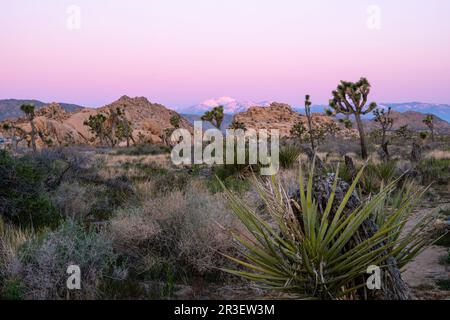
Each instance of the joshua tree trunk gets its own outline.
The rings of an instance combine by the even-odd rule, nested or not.
[[[31,132],[31,141],[32,147],[34,152],[35,151],[37,150],[36,143],[36,130],[37,132],[35,125],[32,118],[31,120],[30,118]]]
[[[411,154],[410,158],[413,163],[417,163],[421,161],[422,155],[422,147],[418,144],[414,142],[413,142]]]
[[[388,148],[389,142],[385,141],[387,142],[383,142],[381,146],[382,150],[382,157],[384,161],[389,161],[390,159],[389,151]]]
[[[360,138],[361,152],[361,156],[364,160],[368,158],[368,156],[366,144],[364,128],[362,121],[362,120],[359,114],[355,114],[355,118],[357,125],[359,133]]]

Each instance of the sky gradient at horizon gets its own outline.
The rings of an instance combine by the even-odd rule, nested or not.
[[[325,104],[339,80],[358,80],[360,76],[366,76],[373,85],[371,100],[379,102],[395,102],[418,101],[437,103],[450,103],[450,0],[371,0],[322,0],[310,1],[288,0],[136,0],[131,1],[109,0],[3,0],[0,6],[0,98],[31,98],[46,101],[63,101],[89,106],[101,106],[123,95],[148,97],[152,102],[159,102],[174,108],[193,105],[209,98],[225,96],[254,101],[272,100],[289,103],[296,106],[303,105],[304,94],[311,94],[314,104]],[[67,7],[74,4],[81,9],[81,27],[78,31],[67,28]],[[377,5],[381,10],[379,31],[367,27],[369,5]]]

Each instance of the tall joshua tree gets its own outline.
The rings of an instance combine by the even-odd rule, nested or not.
[[[89,116],[89,119],[84,121],[84,125],[88,126],[89,127],[91,132],[99,139],[101,144],[108,140],[106,140],[106,134],[107,136],[105,125],[107,118],[104,114],[100,113],[98,114]]]
[[[36,151],[36,134],[37,132],[36,127],[34,123],[35,113],[35,106],[32,104],[22,104],[20,108],[25,114],[27,118],[30,123],[31,129],[31,142],[33,150],[34,151]]]
[[[170,121],[171,127],[164,130],[162,138],[166,145],[170,146],[170,138],[175,130],[180,128],[180,124],[181,118],[178,114],[171,116]]]
[[[315,135],[312,122],[311,105],[310,97],[311,96],[307,95],[305,97],[305,113],[307,117],[308,124],[308,128],[311,146],[311,147],[314,152],[315,148]]]
[[[373,111],[378,106],[373,102],[367,105],[368,97],[370,92],[371,86],[366,78],[362,78],[355,83],[352,82],[342,81],[332,93],[333,97],[330,101],[330,106],[333,110],[333,114],[343,114],[347,116],[354,115],[358,129],[360,138],[361,150],[361,155],[363,159],[367,159],[368,155],[365,136],[364,128],[361,116],[365,115]]]
[[[391,107],[389,107],[387,112],[383,109],[376,109],[373,113],[375,117],[374,121],[377,123],[381,131],[381,147],[384,153],[386,161],[387,160],[389,160],[389,156],[388,147],[389,142],[386,139],[386,135],[387,131],[391,130],[393,126],[394,122],[394,119],[390,116],[391,114]]]
[[[220,131],[224,117],[224,108],[223,106],[219,106],[214,108],[210,111],[207,111],[201,118],[202,121],[206,121],[209,122]]]
[[[435,141],[434,130],[434,116],[430,114],[426,116],[424,120],[423,118],[423,122],[429,129],[431,134],[431,138],[433,142]]]

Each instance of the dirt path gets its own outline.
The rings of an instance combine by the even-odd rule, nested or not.
[[[423,252],[413,261],[407,265],[406,270],[403,274],[405,280],[411,288],[417,299],[450,299],[450,291],[446,291],[440,290],[436,283],[439,280],[450,280],[450,266],[441,264],[442,257],[448,255],[450,249],[445,247],[435,245],[427,249]],[[446,196],[444,200],[441,198],[437,207],[428,206],[420,210],[414,215],[416,219],[413,218],[410,223],[413,224],[415,220],[431,210],[439,211],[441,209],[450,208],[450,200]]]

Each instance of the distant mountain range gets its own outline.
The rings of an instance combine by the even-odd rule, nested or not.
[[[185,108],[178,108],[177,110],[183,114],[200,115],[209,110],[220,105],[224,106],[224,113],[231,115],[246,111],[253,106],[260,106],[267,107],[274,101],[257,101],[245,100],[241,101],[230,97],[222,97],[215,99],[210,99],[193,106]],[[433,114],[450,123],[450,105],[444,104],[437,104],[417,102],[409,102],[407,103],[380,103],[378,107],[387,109],[389,107],[398,112],[415,111],[424,114]],[[311,107],[312,112],[323,113],[329,106],[321,105],[315,105]],[[300,113],[304,113],[304,107],[293,107],[293,109]],[[371,113],[364,118],[369,119],[373,117]]]
[[[44,102],[36,100],[30,100],[8,99],[0,100],[0,121],[7,119],[16,119],[24,115],[20,108],[22,104],[34,104],[37,110],[41,109],[43,107],[48,104]],[[73,112],[79,110],[84,108],[78,105],[66,103],[59,103],[60,106],[65,110],[69,112]]]
[[[389,106],[395,111],[403,114],[403,116],[396,114],[397,119],[396,124],[409,124],[413,130],[423,130],[427,129],[422,125],[423,114],[433,114],[438,118],[436,119],[443,131],[450,132],[450,130],[444,122],[450,123],[450,105],[444,104],[436,104],[417,102],[411,102],[409,103],[385,103],[379,104],[379,107],[387,109]],[[246,111],[253,106],[258,106],[267,107],[273,102],[265,101],[257,102],[248,100],[242,101],[229,97],[222,97],[220,98],[207,100],[197,105],[187,108],[177,108],[177,111],[192,123],[200,118],[203,113],[217,106],[222,105],[224,106],[225,115],[223,123],[223,128],[227,128],[231,122],[235,114]],[[0,100],[0,121],[8,118],[15,119],[23,115],[20,106],[25,103],[33,103],[38,110],[48,103],[36,100],[6,99],[8,100]],[[76,104],[64,103],[60,103],[61,107],[67,111],[73,112],[84,108]],[[312,107],[312,112],[322,113],[328,106],[316,105]],[[370,113],[365,118],[369,126],[373,117]],[[294,107],[295,112],[304,113],[304,108],[300,107]],[[210,123],[204,123],[204,128],[211,128]]]

